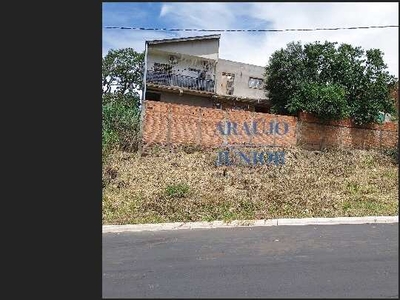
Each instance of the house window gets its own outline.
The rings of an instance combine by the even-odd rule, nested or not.
[[[263,80],[258,78],[254,78],[250,77],[249,82],[249,88],[263,89]]]
[[[229,95],[233,95],[234,89],[234,84],[235,74],[231,73],[222,72],[222,81],[223,85],[225,85],[226,94]]]

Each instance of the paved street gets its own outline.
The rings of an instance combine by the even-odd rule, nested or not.
[[[103,233],[103,297],[137,298],[150,297],[160,298],[165,297],[193,298],[198,297],[260,297],[264,298],[293,297],[382,297],[398,298],[398,223],[392,224],[293,226],[184,230],[129,233]]]

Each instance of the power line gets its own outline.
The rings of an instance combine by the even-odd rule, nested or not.
[[[289,29],[206,29],[184,28],[150,28],[136,27],[114,26],[105,26],[104,29],[123,29],[128,30],[151,31],[169,31],[173,32],[177,31],[198,32],[279,32],[302,31],[323,31],[346,30],[367,29],[394,28],[398,28],[400,25],[378,25],[374,26],[361,26],[347,27],[325,28],[312,28],[314,29],[307,28],[299,29],[301,28]]]

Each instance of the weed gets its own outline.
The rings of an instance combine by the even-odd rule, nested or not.
[[[347,201],[343,203],[342,209],[345,211],[349,210],[351,207],[351,203]]]
[[[394,171],[390,170],[389,171],[385,171],[382,175],[385,177],[390,178],[388,179],[393,179],[397,177],[398,175],[398,173]]]
[[[399,162],[399,149],[397,148],[393,148],[391,149],[383,150],[382,153],[390,157],[394,162],[398,164]]]
[[[189,154],[190,154],[201,151],[201,147],[197,145],[191,144],[189,145],[185,145],[181,147],[181,149],[184,153]]]
[[[149,151],[150,151],[149,155],[155,157],[157,157],[162,153],[163,149],[160,145],[156,144],[152,146]]]
[[[364,162],[366,166],[370,168],[374,166],[374,158],[371,156],[369,155],[365,157]]]
[[[176,184],[172,185],[168,185],[165,190],[165,193],[167,197],[174,198],[182,198],[186,196],[188,194],[189,190],[189,186],[186,184]]]
[[[357,184],[359,183],[353,182],[349,182],[347,185],[347,189],[351,195],[357,195],[359,193],[360,189],[359,185]]]

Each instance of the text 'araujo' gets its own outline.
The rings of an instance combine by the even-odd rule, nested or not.
[[[262,120],[255,120],[248,122],[243,122],[243,124],[238,123],[229,121],[221,122],[217,122],[217,130],[219,134],[226,135],[263,135],[261,134],[272,135],[276,134],[279,135],[284,135],[288,133],[289,129],[289,125],[285,122],[281,122],[271,121],[267,123],[266,121],[261,119]]]

